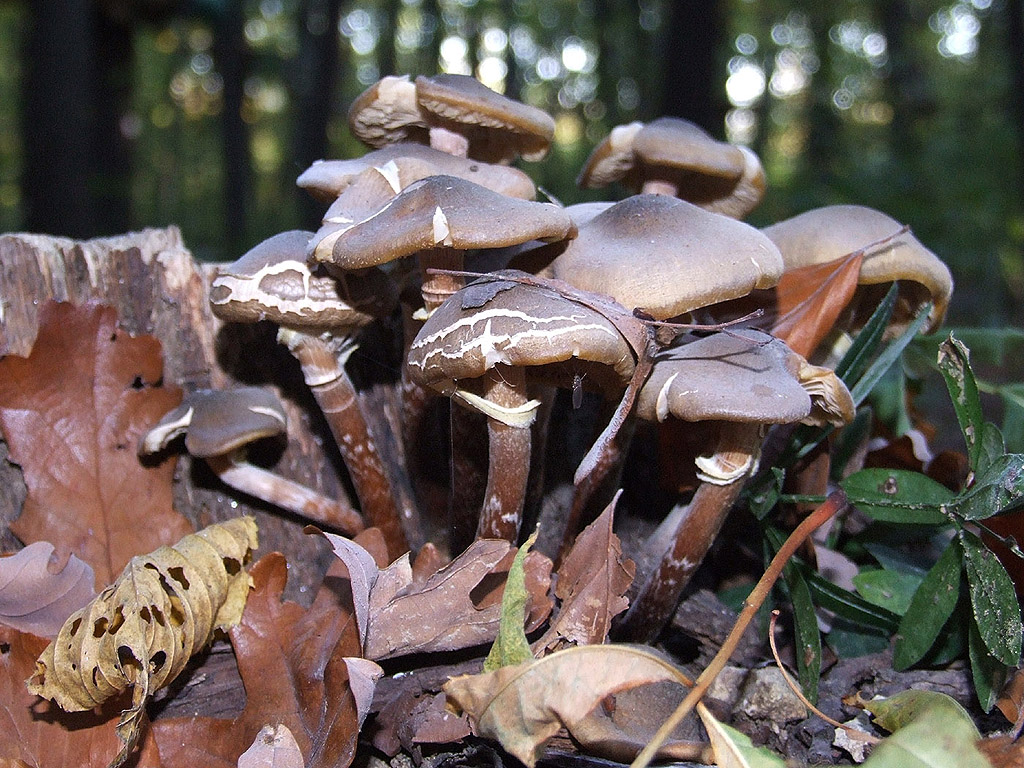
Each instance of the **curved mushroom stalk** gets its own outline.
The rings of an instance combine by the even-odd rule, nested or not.
[[[399,510],[398,498],[391,479],[380,457],[373,433],[358,404],[358,395],[344,368],[344,363],[356,347],[348,340],[337,353],[330,343],[318,337],[282,327],[278,333],[278,341],[286,346],[300,363],[305,380],[327,420],[349,472],[364,514],[370,524],[381,529],[392,555],[397,556],[409,550],[402,524],[402,520],[412,520],[415,512],[409,505]]]
[[[682,593],[709,550],[750,474],[755,470],[761,442],[761,425],[723,422],[714,455],[699,460],[701,484],[681,515],[671,515],[679,520],[669,539],[670,543],[646,581],[617,630],[620,639],[646,643],[655,638],[670,617]]]
[[[348,536],[354,535],[365,529],[362,517],[350,505],[340,500],[330,499],[301,484],[249,463],[243,451],[238,450],[229,454],[209,457],[204,460],[222,482],[231,487],[249,495],[263,500]]]

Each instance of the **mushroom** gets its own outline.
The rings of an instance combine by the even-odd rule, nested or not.
[[[662,350],[655,357],[653,369],[637,398],[636,413],[640,419],[661,422],[671,417],[692,422],[715,421],[718,433],[712,454],[697,458],[699,485],[688,505],[678,507],[669,515],[670,525],[653,534],[647,545],[649,557],[658,560],[619,627],[619,636],[637,641],[653,640],[670,616],[682,592],[709,549],[746,480],[756,469],[763,433],[768,425],[797,422],[842,425],[852,420],[855,406],[846,387],[831,370],[811,365],[780,341],[757,330],[743,329],[715,334]]]
[[[755,208],[763,196],[766,184],[764,171],[756,154],[747,148],[717,141],[696,125],[680,118],[663,117],[646,124],[638,122],[616,127],[593,151],[579,176],[578,185],[583,188],[601,188],[617,181],[635,191],[678,197],[711,211],[739,219]]]
[[[589,385],[620,393],[635,371],[634,350],[616,326],[603,314],[543,285],[519,283],[522,273],[500,272],[468,285],[442,304],[428,319],[410,348],[408,364],[410,374],[422,383],[488,415],[490,453],[487,490],[476,536],[516,540],[525,493],[530,457],[530,425],[537,402],[528,399],[526,377],[553,382],[569,387],[575,378],[585,377]]]
[[[406,530],[415,535],[418,525],[415,507],[400,491],[401,484],[392,477],[378,454],[375,437],[360,408],[357,393],[343,366],[355,346],[350,337],[360,328],[392,310],[396,300],[394,284],[380,270],[369,270],[358,276],[349,274],[343,281],[312,274],[304,256],[310,232],[289,231],[267,239],[230,265],[221,266],[211,286],[210,299],[213,312],[223,320],[237,322],[273,321],[279,325],[278,337],[299,361],[304,377],[326,418],[348,468],[363,513],[370,524],[382,530],[391,554],[396,557],[408,550]]]
[[[347,229],[336,238],[330,256],[317,252],[312,257],[335,272],[362,269],[406,256],[417,255],[424,278],[422,289],[425,307],[428,313],[465,283],[464,278],[445,274],[429,276],[427,269],[433,267],[457,271],[462,269],[464,252],[473,249],[503,247],[535,239],[552,240],[564,239],[575,234],[575,226],[563,209],[551,204],[509,198],[468,181],[440,174],[411,184],[377,212]]]
[[[557,278],[588,291],[605,293],[627,308],[639,308],[656,319],[664,320],[775,285],[783,273],[782,257],[770,239],[751,226],[675,198],[644,194],[630,197],[608,208],[580,227],[577,235],[540,275]]]
[[[318,160],[299,176],[296,182],[299,187],[305,189],[317,199],[329,204],[334,201],[359,174],[370,168],[386,166],[390,162],[402,159],[417,160],[429,165],[433,169],[429,175],[440,174],[455,176],[471,181],[501,194],[522,199],[532,200],[536,195],[536,189],[530,177],[521,170],[507,166],[490,164],[455,156],[427,146],[411,142],[403,142],[384,146],[353,160]]]
[[[165,449],[170,442],[184,434],[186,450],[193,456],[204,459],[213,472],[228,486],[348,535],[353,535],[364,529],[362,517],[344,500],[332,500],[296,482],[249,463],[246,459],[247,447],[255,441],[285,433],[287,424],[284,410],[274,393],[261,388],[247,387],[230,390],[196,390],[186,395],[181,405],[169,412],[143,436],[139,448],[139,455],[150,455]]]
[[[853,205],[836,205],[811,210],[765,228],[761,231],[778,246],[787,272],[839,260],[861,249],[865,249],[858,280],[859,287],[846,311],[847,317],[836,324],[848,331],[859,329],[874,310],[891,283],[897,283],[900,296],[887,334],[898,335],[905,329],[925,302],[932,301],[927,330],[933,332],[942,322],[952,294],[953,282],[950,271],[940,259],[916,239],[900,222],[874,209]]]
[[[520,155],[529,160],[540,160],[546,153],[554,136],[554,120],[543,111],[502,96],[471,77],[463,75],[443,74],[430,77],[418,76],[414,83],[406,76],[387,76],[371,86],[352,103],[348,118],[352,133],[369,146],[378,147],[408,140],[417,141],[452,154],[490,162],[507,164]]]

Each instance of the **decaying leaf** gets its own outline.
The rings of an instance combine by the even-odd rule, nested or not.
[[[290,730],[283,724],[265,726],[260,730],[252,744],[238,759],[237,768],[304,768],[304,761],[296,740]]]
[[[293,734],[308,768],[343,768],[351,762],[374,679],[382,672],[368,660],[346,658],[359,656],[360,642],[351,606],[340,607],[337,594],[322,589],[309,609],[281,599],[287,579],[287,565],[281,553],[270,553],[253,566],[250,571],[254,585],[240,623],[231,629],[230,634],[247,694],[243,712],[233,719],[199,718],[176,718],[157,721],[153,726],[163,759],[170,765],[233,768],[240,754],[251,744],[264,724],[284,724]]]
[[[775,289],[779,318],[772,329],[772,334],[784,340],[791,349],[807,358],[833,329],[838,318],[852,299],[857,287],[864,252],[858,251],[840,260],[792,269],[784,273]]]
[[[189,523],[171,508],[172,460],[153,467],[141,465],[135,451],[140,435],[180,402],[180,390],[161,384],[162,366],[159,341],[149,336],[133,338],[117,328],[114,309],[94,305],[50,304],[41,310],[38,336],[29,358],[8,356],[0,360],[0,427],[9,446],[11,459],[21,465],[29,492],[21,514],[9,527],[23,542],[52,541],[61,557],[73,552],[94,568],[98,584],[110,584],[132,556],[172,543],[191,531]]]
[[[509,542],[484,538],[475,542],[461,555],[421,583],[414,581],[408,556],[401,558],[379,574],[370,595],[369,624],[364,652],[367,658],[380,660],[413,653],[455,650],[494,641],[500,616],[500,601],[506,575],[516,551]],[[550,578],[551,560],[538,553],[530,553],[525,562],[526,583],[530,598],[528,629],[536,628],[547,616],[551,607],[547,594]]]
[[[643,647],[623,645],[592,645],[569,648],[535,661],[478,675],[466,675],[452,679],[443,687],[447,696],[471,717],[476,735],[497,739],[505,749],[531,768],[535,765],[544,743],[564,726],[571,734],[576,724],[608,696],[622,690],[651,682],[673,680],[686,685],[690,682],[683,673],[661,657]]]
[[[48,542],[36,542],[8,557],[0,558],[0,623],[22,631],[45,637],[54,637],[71,613],[86,605],[95,595],[93,569],[73,554],[62,564],[58,563],[53,545]]]
[[[524,630],[527,605],[530,597],[525,584],[524,562],[538,535],[534,532],[518,550],[508,573],[501,603],[501,614],[497,636],[484,662],[484,671],[489,672],[504,666],[512,666],[533,660],[533,654]]]
[[[559,610],[546,632],[534,647],[551,651],[574,645],[602,644],[607,637],[612,618],[628,608],[628,601],[625,595],[635,576],[635,564],[623,555],[618,537],[612,532],[614,500],[596,520],[580,533],[559,570],[556,595],[562,601]]]
[[[321,534],[330,542],[336,556],[343,562],[348,571],[353,609],[361,643],[365,643],[368,622],[370,593],[378,577],[379,569],[372,555],[364,547],[345,537],[325,532]]]
[[[119,701],[112,700],[98,712],[65,713],[53,705],[42,701],[27,690],[25,682],[34,669],[37,657],[47,644],[47,639],[0,626],[0,748],[0,765],[24,765],[33,768],[93,768],[105,766],[113,760],[122,746],[113,726],[121,706]],[[162,762],[151,734],[146,734],[135,757],[134,768],[159,768]]]
[[[187,536],[171,547],[162,547],[148,555],[132,558],[118,579],[99,594],[90,604],[71,615],[39,658],[35,674],[28,680],[29,691],[51,700],[67,712],[90,710],[129,688],[133,689],[132,707],[123,714],[117,730],[129,750],[138,738],[143,707],[148,696],[174,679],[185,666],[190,656],[208,643],[216,629],[229,627],[239,621],[251,582],[244,568],[257,544],[256,523],[251,517],[240,517]]]

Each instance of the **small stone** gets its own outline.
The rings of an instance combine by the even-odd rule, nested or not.
[[[777,724],[793,722],[805,719],[808,715],[807,709],[786,682],[780,669],[775,666],[752,670],[748,676],[738,705],[737,710],[753,720],[766,720]]]

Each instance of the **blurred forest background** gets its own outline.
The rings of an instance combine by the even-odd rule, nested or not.
[[[1021,324],[1024,293],[1024,12],[1021,0],[703,0],[0,0],[0,228],[84,237],[177,223],[191,249],[203,259],[233,259],[265,237],[292,227],[315,228],[322,212],[295,188],[294,178],[318,157],[352,157],[366,150],[347,134],[347,105],[369,84],[389,73],[472,72],[488,86],[543,108],[556,117],[556,143],[547,160],[524,167],[545,190],[565,204],[599,196],[575,189],[577,171],[593,146],[616,124],[668,114],[690,118],[717,136],[749,145],[763,157],[770,191],[750,222],[760,226],[819,205],[849,202],[874,206],[911,225],[916,235],[951,264],[958,284],[951,317],[955,322],[985,325]]]

